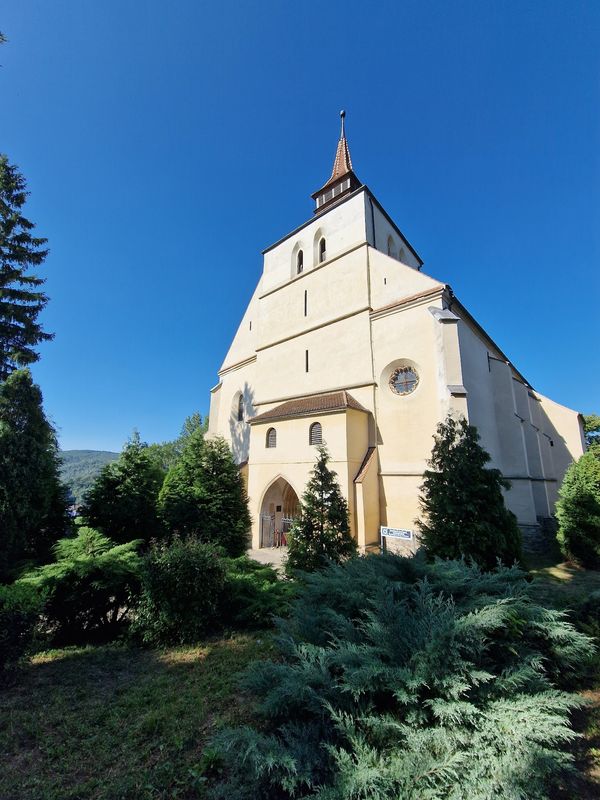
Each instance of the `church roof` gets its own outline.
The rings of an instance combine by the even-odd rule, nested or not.
[[[297,417],[302,417],[307,415],[345,410],[349,408],[368,413],[368,411],[345,390],[332,393],[308,396],[287,401],[270,410],[256,416],[247,421],[251,424]]]
[[[352,163],[348,145],[345,133],[345,128],[344,124],[345,112],[342,112],[341,121],[341,132],[339,141],[337,146],[332,173],[330,178],[323,188],[352,171]]]
[[[329,206],[333,200],[337,199],[343,194],[353,191],[361,185],[360,181],[354,173],[348,144],[345,133],[345,111],[340,111],[341,123],[341,128],[340,137],[337,146],[331,175],[327,182],[319,189],[311,195],[313,199],[317,199],[320,195],[320,202],[315,212],[321,211],[324,206]],[[336,192],[340,188],[337,184],[347,175],[350,179],[350,184],[338,194]],[[322,196],[329,188],[336,186],[336,191],[331,188],[326,198]]]

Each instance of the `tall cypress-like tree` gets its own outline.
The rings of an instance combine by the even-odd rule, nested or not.
[[[521,557],[521,535],[514,515],[505,506],[502,490],[510,488],[510,484],[497,469],[485,468],[491,457],[480,445],[477,430],[463,419],[458,421],[450,417],[438,425],[433,451],[421,490],[421,505],[426,517],[419,524],[422,544],[431,555],[452,559],[466,557],[474,559],[481,568],[495,568],[498,559],[509,566]]]
[[[232,557],[242,555],[249,545],[248,535],[251,523],[243,479],[226,441],[220,437],[204,441],[204,431],[197,427],[188,437],[179,461],[168,471],[159,498],[159,506],[162,517],[168,529],[183,536],[194,536],[203,541],[221,545]]]
[[[69,525],[67,513],[67,489],[61,484],[59,476],[60,460],[55,433],[42,408],[42,395],[38,386],[34,384],[28,369],[14,371],[0,387],[0,581],[7,579],[23,560],[45,561],[50,557],[52,544],[64,535]]]
[[[0,155],[0,381],[5,380],[14,369],[28,365],[38,360],[39,356],[34,348],[41,342],[53,338],[50,334],[44,332],[38,320],[38,316],[49,299],[40,289],[44,280],[31,271],[42,264],[48,253],[44,246],[48,240],[31,235],[35,225],[20,213],[28,195],[25,179],[14,165],[10,164],[6,155]]]
[[[570,465],[564,477],[560,490],[556,509],[559,526],[557,537],[562,553],[569,559],[575,559],[587,567],[596,568],[600,567],[600,443],[596,442],[575,462]]]
[[[90,527],[99,529],[104,535],[118,543],[125,543],[135,539],[147,540],[161,535],[163,531],[157,512],[157,499],[164,477],[164,473],[148,453],[148,447],[141,439],[136,431],[125,445],[119,459],[106,465],[101,471],[96,480],[86,495],[81,513],[84,520]]]
[[[301,501],[301,517],[294,524],[288,538],[288,557],[285,569],[292,574],[295,570],[313,571],[321,568],[332,562],[338,563],[356,554],[357,547],[350,531],[348,508],[337,481],[337,474],[328,467],[329,455],[325,446],[321,444],[318,448],[318,457]]]

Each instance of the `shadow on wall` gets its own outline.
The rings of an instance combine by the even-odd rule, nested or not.
[[[231,442],[231,447],[235,460],[238,464],[248,460],[251,428],[247,421],[256,415],[256,410],[254,404],[254,391],[246,382],[243,386],[234,396],[230,416],[229,423]]]

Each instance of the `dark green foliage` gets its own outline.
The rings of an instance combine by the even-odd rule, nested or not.
[[[421,497],[421,505],[425,519],[418,523],[422,543],[431,556],[453,559],[463,557],[472,558],[483,568],[494,569],[498,560],[508,565],[521,559],[521,536],[515,517],[505,506],[502,489],[510,489],[510,483],[503,478],[499,470],[485,468],[491,456],[480,446],[477,430],[463,419],[458,421],[449,416],[445,422],[439,424],[429,465],[430,469],[425,471]]]
[[[581,701],[557,688],[558,678],[567,681],[591,652],[590,641],[566,622],[562,614],[539,606],[529,596],[530,586],[516,567],[484,572],[463,562],[404,558],[390,555],[356,558],[305,577],[289,619],[280,623],[279,661],[255,663],[246,674],[242,686],[256,697],[256,726],[222,732],[214,743],[221,755],[224,779],[211,791],[214,798],[265,800],[291,798],[319,798],[323,800],[491,800],[495,798],[545,798],[556,773],[571,762],[565,746],[574,736],[569,724],[569,711]]]
[[[337,563],[356,554],[357,550],[356,544],[350,532],[347,503],[341,492],[335,472],[328,468],[329,456],[325,446],[319,446],[317,460],[301,501],[301,517],[294,524],[288,536],[288,557],[285,569],[292,574],[298,570],[310,572],[321,568],[330,562]]]
[[[90,489],[104,466],[118,459],[119,454],[107,451],[83,450],[60,451],[61,465],[60,469],[61,479],[71,492],[76,503],[81,505],[85,495]]]
[[[33,641],[35,628],[42,610],[44,602],[44,596],[33,588],[17,584],[5,586],[0,585],[0,684],[27,653]]]
[[[162,472],[149,455],[147,445],[140,441],[139,434],[134,433],[133,437],[125,446],[117,461],[107,464],[102,470],[85,498],[81,514],[86,524],[99,530],[106,536],[119,543],[127,542],[134,538],[147,541],[162,534],[163,530],[157,512],[157,499],[164,477]]]
[[[168,529],[183,536],[194,536],[205,542],[212,542],[223,547],[231,557],[241,556],[249,545],[248,532],[251,524],[243,479],[225,440],[221,437],[205,441],[202,429],[192,431],[188,438],[180,458],[167,474],[159,498],[159,506],[162,517]]]
[[[280,579],[272,567],[253,560],[244,555],[238,558],[226,560],[226,574],[224,590],[219,609],[219,616],[224,626],[239,629],[254,629],[270,627],[273,623],[274,616],[282,617],[288,613],[291,600],[295,592],[295,583]]]
[[[576,560],[587,567],[600,567],[600,447],[594,446],[577,461],[571,464],[566,473],[559,491],[559,498],[556,508],[556,514],[559,525],[557,539],[562,552],[567,558]]]
[[[589,448],[596,446],[600,446],[600,415],[595,414],[584,415],[584,429],[586,442]]]
[[[175,536],[170,543],[155,543],[145,557],[142,575],[142,589],[137,606],[133,632],[147,644],[180,644],[197,642],[206,634],[220,627],[218,612],[225,584],[226,568],[221,550],[214,545],[191,538],[183,539]]]
[[[34,225],[21,214],[27,195],[25,180],[16,167],[10,164],[5,155],[0,155],[0,381],[5,380],[16,367],[26,366],[38,360],[39,356],[34,349],[40,342],[53,338],[45,332],[36,320],[49,299],[39,288],[45,282],[30,270],[39,267],[47,257],[46,239],[32,236]]]
[[[160,443],[155,443],[148,445],[148,453],[158,466],[166,473],[177,461],[181,456],[184,448],[190,436],[197,430],[204,436],[208,429],[208,417],[202,418],[199,412],[195,412],[190,416],[188,416],[185,420],[178,438],[172,441],[168,441]]]
[[[137,552],[141,541],[117,545],[99,532],[89,528],[81,528],[75,538],[61,540],[54,546],[55,561],[24,576],[19,580],[19,585],[36,588],[46,596],[45,616],[54,644],[73,644],[110,641],[118,636],[127,624],[129,606],[139,590],[140,558]]]
[[[34,384],[28,369],[14,371],[0,387],[0,580],[15,575],[20,565],[27,560],[42,561],[49,557],[53,543],[67,532],[70,523],[67,514],[67,492],[60,482],[58,449],[54,430],[46,418],[42,406],[42,395],[38,386]]]

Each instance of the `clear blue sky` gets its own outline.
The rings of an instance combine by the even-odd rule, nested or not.
[[[261,271],[261,250],[312,215],[311,193],[329,176],[338,134],[339,108],[347,108],[347,131],[356,173],[367,183],[425,261],[424,271],[447,282],[538,391],[583,412],[600,411],[600,2],[573,0],[345,2],[200,2],[196,0],[3,0],[0,27],[10,41],[0,49],[0,148],[25,174],[32,194],[26,211],[52,249],[43,270],[51,300],[43,317],[47,329],[56,333],[33,370],[64,448],[118,449],[135,427],[148,442],[172,438],[192,411],[208,412],[209,390]]]

